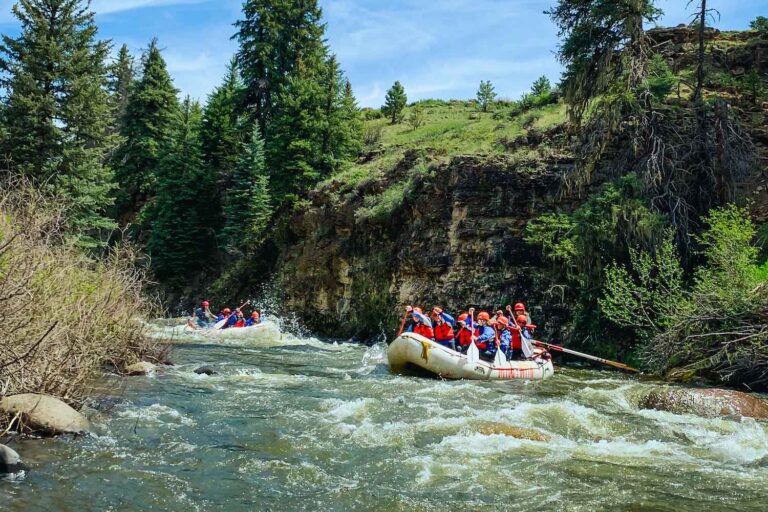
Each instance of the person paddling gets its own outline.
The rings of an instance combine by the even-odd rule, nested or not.
[[[466,313],[462,313],[457,320],[457,329],[455,333],[455,350],[461,353],[466,353],[472,341],[473,333],[469,319],[469,315]]]
[[[511,349],[509,357],[510,360],[531,359],[535,353],[531,342],[532,336],[530,329],[527,322],[527,317],[524,315],[519,315],[516,319],[516,324],[509,327],[512,337]]]
[[[474,332],[475,341],[480,353],[481,358],[491,361],[493,361],[497,349],[496,344],[496,334],[494,329],[489,325],[490,319],[489,313],[485,311],[481,311],[477,317],[477,325]]]
[[[448,348],[455,350],[455,343],[454,339],[455,335],[454,331],[454,327],[456,323],[453,317],[447,313],[446,313],[439,307],[435,307],[430,315],[434,323],[434,334],[436,342]]]
[[[194,315],[196,319],[197,326],[200,328],[208,328],[211,322],[216,322],[216,317],[210,312],[210,305],[208,301],[202,301],[200,307],[196,308],[194,312]]]
[[[406,311],[411,314],[412,324],[408,327],[407,332],[412,332],[431,340],[434,339],[434,334],[431,322],[423,313],[422,309],[418,307],[411,307],[410,305],[406,307]]]
[[[500,316],[497,311],[497,315],[494,323],[499,343],[499,349],[509,360],[510,349],[512,342],[512,333],[509,328],[510,324],[509,319],[502,314]]]
[[[246,321],[246,327],[250,327],[258,324],[261,323],[260,313],[257,311],[253,311],[251,314],[250,318]]]
[[[244,317],[243,312],[239,309],[236,310],[235,318],[235,322],[234,327],[238,328],[242,328],[246,326],[246,321]]]
[[[526,316],[526,323],[531,326],[532,323],[530,315],[527,312],[524,303],[519,302],[515,304],[514,311],[514,318],[518,318],[521,314]],[[507,310],[512,314],[508,305]]]

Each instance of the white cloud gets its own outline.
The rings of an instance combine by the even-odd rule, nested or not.
[[[212,0],[93,0],[92,5],[93,10],[98,14],[105,14],[126,11],[135,9],[173,5],[180,5],[206,3]]]

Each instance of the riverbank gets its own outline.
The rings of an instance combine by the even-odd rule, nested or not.
[[[155,310],[154,304],[144,295],[145,275],[136,265],[137,255],[130,247],[116,246],[99,254],[78,247],[66,234],[62,206],[23,185],[2,186],[0,197],[0,316],[2,322],[3,349],[0,353],[0,397],[28,393],[38,393],[55,397],[76,408],[80,407],[89,394],[90,388],[106,367],[120,373],[128,366],[144,358],[150,359],[162,357],[162,342],[147,335],[146,328],[140,319],[149,317]],[[0,433],[12,418],[0,415]],[[16,423],[13,429],[24,428]]]
[[[659,385],[611,372],[565,367],[550,381],[489,383],[432,380],[392,374],[386,364],[386,344],[368,346],[283,334],[255,339],[211,340],[196,336],[178,337],[174,351],[175,365],[150,378],[122,379],[109,375],[99,388],[112,408],[109,413],[92,418],[96,433],[85,438],[19,441],[13,444],[30,468],[23,480],[0,481],[6,511],[61,509],[102,510],[121,508],[177,510],[396,510],[504,510],[525,505],[529,509],[582,511],[628,509],[723,510],[763,510],[768,493],[764,484],[768,476],[768,425],[749,419],[736,421],[641,409],[637,398]],[[205,363],[219,374],[205,377],[193,371]]]

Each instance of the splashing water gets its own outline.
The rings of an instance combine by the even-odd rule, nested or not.
[[[185,332],[184,325],[155,325],[155,336],[174,339],[176,364],[152,378],[122,379],[108,377],[104,387],[119,396],[113,411],[94,417],[98,433],[84,438],[26,441],[14,443],[30,468],[23,477],[0,481],[4,510],[446,510],[764,510],[768,492],[768,427],[763,422],[710,419],[638,409],[638,398],[648,386],[618,374],[588,370],[560,369],[553,379],[542,382],[453,382],[394,375],[386,365],[386,344],[362,345],[327,341],[286,332],[285,321],[268,315],[263,328],[215,335]],[[218,372],[210,377],[193,373],[202,364]]]

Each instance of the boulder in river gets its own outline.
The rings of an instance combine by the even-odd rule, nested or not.
[[[549,436],[538,431],[531,429],[523,428],[503,423],[493,422],[484,422],[477,425],[476,431],[485,435],[503,435],[519,439],[529,440],[533,441],[546,442],[550,440]]]
[[[141,361],[125,368],[125,374],[129,376],[139,376],[150,375],[155,372],[157,367],[153,364],[145,361]]]
[[[85,433],[91,430],[91,424],[84,416],[62,401],[56,398],[44,395],[30,393],[9,396],[0,400],[0,412],[12,416],[21,413],[22,424],[33,431],[53,435],[67,433]]]
[[[680,414],[692,414],[708,418],[725,417],[746,417],[758,419],[768,419],[768,404],[755,396],[737,391],[721,389],[671,388],[659,388],[651,391],[640,400],[640,407],[646,409],[652,409]]]
[[[202,366],[194,370],[194,374],[195,373],[199,375],[205,375],[209,376],[213,375],[217,375],[218,371],[217,373],[212,367],[208,366]]]
[[[21,459],[18,453],[4,445],[0,444],[0,474],[7,474],[19,472],[24,469]]]

